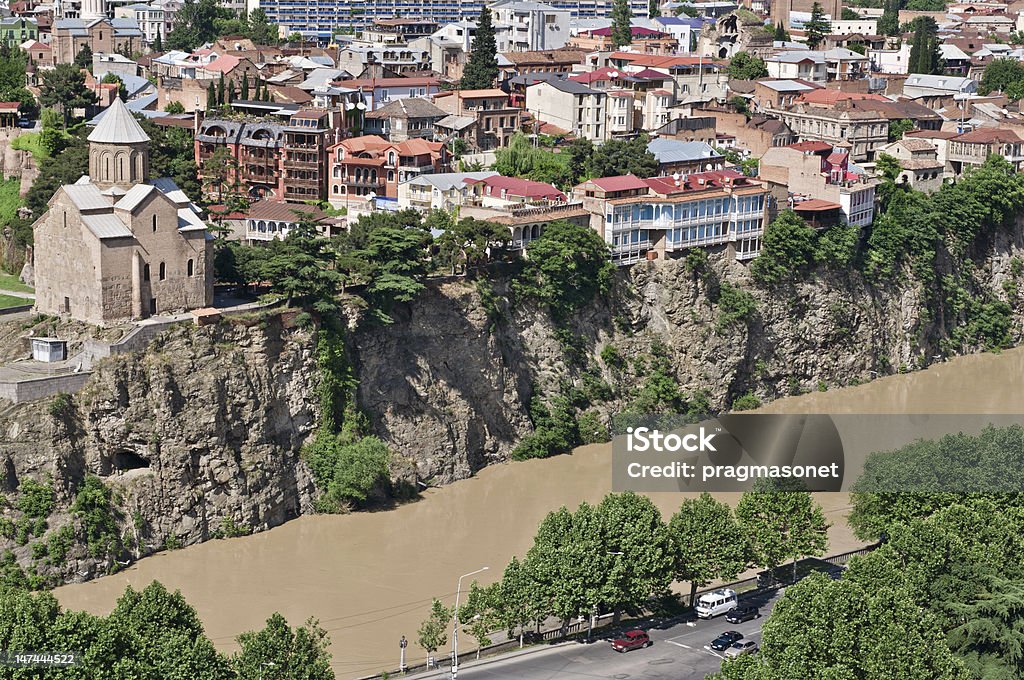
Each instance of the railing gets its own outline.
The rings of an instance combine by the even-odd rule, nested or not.
[[[529,206],[521,208],[514,208],[510,211],[513,217],[522,217],[545,214],[566,212],[584,208],[582,201],[571,202],[551,201],[538,201],[530,204]]]

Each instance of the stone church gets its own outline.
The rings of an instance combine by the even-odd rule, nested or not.
[[[211,305],[213,297],[212,238],[196,207],[170,178],[149,179],[149,138],[121,100],[116,98],[89,136],[89,174],[72,185],[63,185],[50,200],[48,210],[34,225],[34,271],[37,312],[70,317],[97,325],[109,325],[154,315],[182,312]]]

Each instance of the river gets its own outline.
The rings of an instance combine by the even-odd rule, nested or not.
[[[398,666],[398,640],[403,634],[412,641],[434,595],[451,603],[459,575],[489,566],[478,578],[482,584],[496,580],[510,557],[526,553],[541,517],[554,508],[598,501],[610,490],[609,445],[581,447],[571,455],[496,466],[481,471],[476,477],[425,492],[420,500],[389,511],[338,516],[306,516],[254,536],[215,541],[146,558],[119,574],[54,591],[63,606],[105,615],[128,584],[139,590],[154,579],[180,591],[196,607],[208,634],[221,649],[232,651],[237,633],[260,627],[271,613],[278,610],[295,626],[312,615],[330,632],[335,670],[339,678],[356,678]],[[1001,353],[961,357],[920,372],[882,378],[864,385],[782,399],[763,407],[767,413],[1024,413],[1024,391],[1019,390],[1019,378],[1024,372],[1024,348]],[[830,522],[830,554],[858,547],[843,520],[849,503],[845,494],[817,494]],[[651,494],[666,518],[676,510],[684,494]],[[410,643],[410,660],[422,658],[423,652]],[[734,504],[737,494],[720,494],[721,498]],[[469,637],[462,646],[473,648]]]

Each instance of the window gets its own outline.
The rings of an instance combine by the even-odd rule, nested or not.
[[[151,277],[150,270],[150,266],[148,263],[143,265],[143,280],[149,282]]]
[[[63,227],[67,229],[67,212],[66,209],[63,213]]]
[[[161,262],[159,266],[159,280],[163,281],[166,277],[166,270],[165,263]]]
[[[155,213],[152,217],[152,231],[155,233],[157,230],[157,217]]]
[[[194,274],[194,259],[188,259],[187,264],[187,276],[192,277]]]

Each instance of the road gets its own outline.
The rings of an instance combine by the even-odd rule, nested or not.
[[[739,624],[730,624],[721,616],[709,621],[697,620],[695,626],[680,623],[664,629],[650,628],[648,632],[654,643],[651,647],[620,654],[611,649],[609,636],[590,644],[575,644],[565,645],[501,661],[494,661],[478,666],[465,665],[459,669],[458,680],[492,680],[498,678],[513,678],[520,680],[679,680],[701,679],[721,669],[722,654],[704,648],[723,631],[735,630],[760,643],[760,628],[778,597],[777,593],[760,599],[745,599],[743,603],[760,605],[761,618]]]

